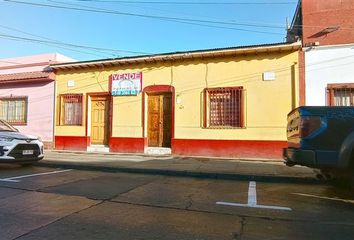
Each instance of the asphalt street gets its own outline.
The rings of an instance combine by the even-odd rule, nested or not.
[[[41,239],[192,239],[309,239],[354,239],[354,193],[350,190],[323,183],[264,182],[241,180],[224,180],[121,173],[110,173],[95,171],[85,171],[37,167],[23,167],[12,165],[0,165],[0,239],[36,240]]]

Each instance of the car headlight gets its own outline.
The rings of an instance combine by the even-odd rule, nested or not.
[[[5,137],[0,137],[0,143],[1,141],[4,142],[9,142],[13,141],[13,138]]]
[[[41,137],[37,137],[37,140],[41,142],[42,142],[42,141]]]

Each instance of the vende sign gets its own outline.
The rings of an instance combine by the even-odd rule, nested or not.
[[[141,93],[142,83],[142,72],[138,72],[136,73],[111,74],[111,90],[112,96],[118,96],[137,95],[140,91]]]

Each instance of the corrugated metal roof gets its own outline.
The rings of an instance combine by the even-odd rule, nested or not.
[[[126,57],[106,59],[102,59],[89,61],[84,61],[68,63],[49,65],[54,69],[67,69],[82,68],[104,66],[112,66],[125,64],[138,63],[142,63],[162,61],[180,60],[185,59],[190,59],[210,57],[214,57],[227,56],[241,54],[248,54],[266,52],[298,50],[301,46],[301,42],[289,43],[285,43],[277,43],[256,45],[240,46],[235,47],[219,48],[209,49],[178,52],[165,53],[159,54],[145,55]]]
[[[0,83],[18,82],[29,81],[48,80],[53,80],[55,79],[51,77],[52,72],[22,72],[24,73],[5,74],[1,74],[0,77]]]

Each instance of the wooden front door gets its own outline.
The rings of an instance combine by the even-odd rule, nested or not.
[[[91,103],[91,144],[95,144],[106,145],[108,144],[108,129],[109,123],[108,125],[109,113],[109,102],[108,97],[93,97]]]
[[[171,93],[165,93],[161,94],[148,95],[148,99],[148,147],[171,147],[171,110],[172,106],[171,97],[172,99]]]

